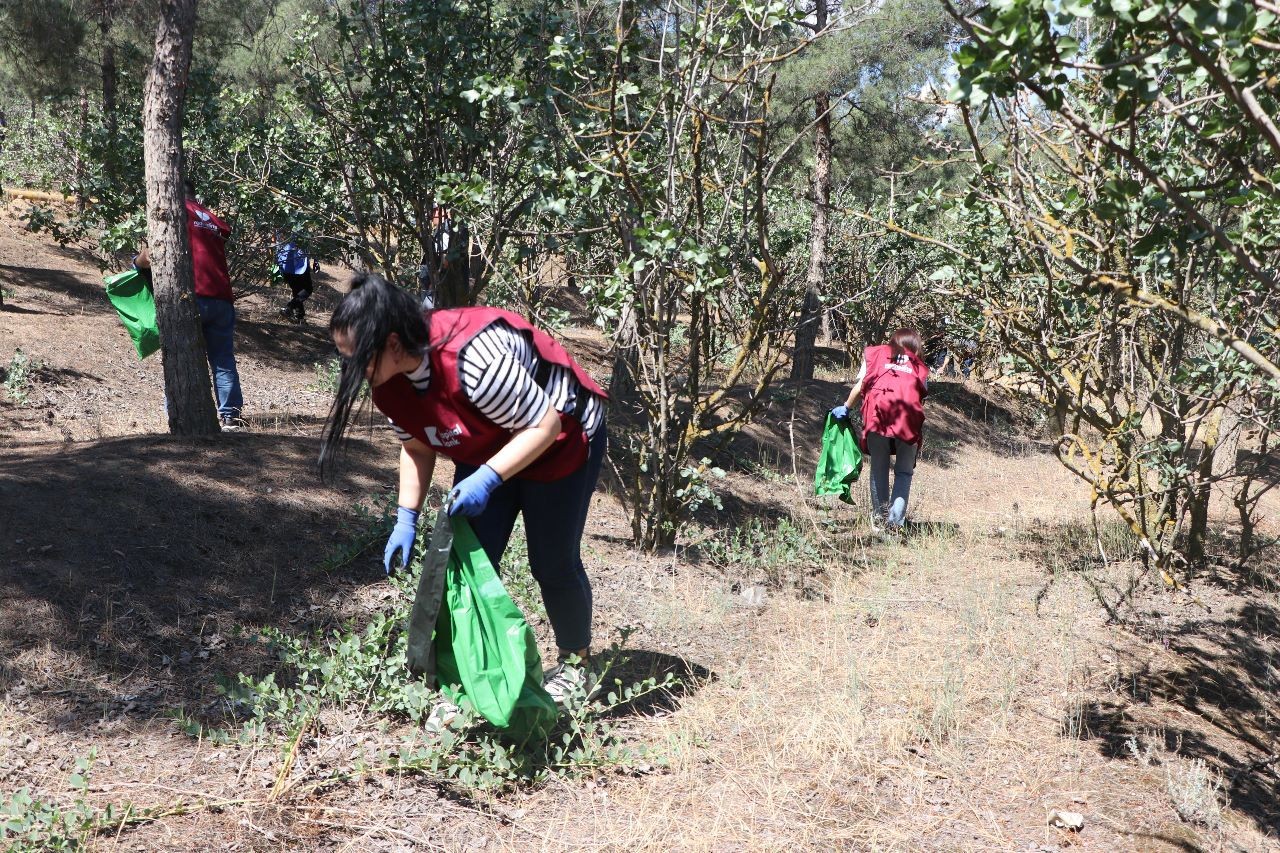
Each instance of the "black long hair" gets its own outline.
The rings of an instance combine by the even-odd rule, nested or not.
[[[329,325],[331,334],[341,331],[351,339],[354,349],[350,357],[343,357],[337,390],[324,426],[318,463],[322,477],[327,479],[339,454],[349,422],[360,404],[366,380],[365,371],[372,362],[375,370],[390,334],[395,333],[407,351],[426,354],[429,344],[427,321],[419,300],[375,273],[364,272],[353,275],[349,291],[335,309]]]

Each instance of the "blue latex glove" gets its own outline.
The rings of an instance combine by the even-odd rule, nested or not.
[[[456,485],[449,496],[452,502],[449,511],[450,516],[460,515],[471,517],[479,516],[484,510],[493,491],[502,484],[502,478],[488,465],[483,465]]]
[[[830,414],[838,420],[844,420],[849,418],[849,410],[847,406],[843,405],[838,405],[831,410]]]
[[[397,551],[402,551],[401,564],[406,567],[411,557],[416,537],[416,525],[420,512],[401,506],[397,510],[397,521],[384,549],[384,568],[389,576]]]

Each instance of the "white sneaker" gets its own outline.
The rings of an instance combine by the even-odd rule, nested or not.
[[[429,732],[438,734],[444,731],[462,714],[462,710],[458,705],[447,699],[441,698],[433,707],[431,712],[424,724],[424,728]]]
[[[595,696],[601,687],[599,676],[591,667],[589,662],[585,664],[574,664],[562,659],[556,666],[544,674],[543,687],[557,705],[564,707],[573,702],[585,703]]]

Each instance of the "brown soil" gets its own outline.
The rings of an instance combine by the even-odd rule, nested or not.
[[[217,719],[219,678],[271,669],[254,630],[267,624],[300,634],[370,612],[387,600],[377,530],[371,538],[352,506],[394,488],[395,442],[380,428],[353,438],[346,471],[334,486],[321,485],[312,468],[327,397],[315,387],[315,368],[332,350],[317,320],[336,297],[335,279],[323,278],[306,328],[277,321],[278,292],[253,292],[239,302],[238,353],[250,430],[202,442],[164,436],[159,357],[139,363],[102,293],[99,271],[82,256],[45,243],[0,211],[0,366],[19,348],[40,363],[22,407],[0,390],[0,792],[26,787],[66,807],[75,797],[65,784],[76,757],[98,750],[89,801],[158,808],[156,820],[94,837],[93,848],[142,850],[689,849],[1115,850],[1276,849],[1279,626],[1275,593],[1228,574],[1172,596],[1144,584],[1125,628],[1110,624],[1092,590],[1124,579],[1129,563],[1100,567],[1071,537],[1088,519],[1087,495],[1027,432],[1008,401],[974,384],[937,382],[930,408],[930,444],[917,473],[912,515],[922,521],[906,546],[878,544],[848,520],[859,511],[806,497],[824,408],[843,393],[835,381],[778,386],[768,413],[724,455],[726,512],[707,514],[677,553],[652,558],[629,548],[626,514],[608,486],[597,496],[586,543],[601,639],[631,624],[639,670],[682,672],[688,684],[679,697],[621,722],[630,737],[665,758],[666,770],[638,775],[604,773],[496,797],[470,797],[436,779],[375,773],[321,786],[328,763],[386,735],[383,720],[329,720],[306,741],[283,796],[270,797],[282,764],[279,745],[215,746],[179,732],[174,713]],[[790,516],[820,549],[822,559],[763,570],[705,561],[695,543],[724,525]],[[1213,826],[1179,819],[1170,792],[1185,789],[1196,759],[1221,776],[1226,806]],[[600,370],[605,348],[589,330],[570,331],[571,346]],[[1082,833],[1051,829],[1046,818],[1056,808],[1085,814]],[[766,589],[762,605],[742,597],[757,584]],[[359,554],[346,547],[362,534],[372,546]],[[534,624],[547,651],[547,626]]]

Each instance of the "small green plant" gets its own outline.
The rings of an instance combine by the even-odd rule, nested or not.
[[[1188,762],[1180,761],[1165,765],[1166,789],[1176,813],[1186,822],[1204,825],[1210,829],[1220,828],[1222,821],[1222,799],[1223,779],[1221,773],[1210,769],[1203,759],[1197,758]]]
[[[704,557],[717,567],[741,576],[758,572],[763,573],[766,581],[779,587],[791,578],[820,562],[823,554],[806,533],[789,518],[782,517],[773,525],[769,525],[757,518],[752,518],[744,525],[730,529],[702,543],[699,547]]]
[[[1163,749],[1163,742],[1159,741],[1154,735],[1132,735],[1124,742],[1125,749],[1134,760],[1143,766],[1150,766],[1161,763],[1158,753]]]
[[[317,362],[314,367],[314,379],[307,389],[328,395],[336,395],[339,385],[341,373],[341,359],[334,356],[323,362]]]
[[[361,501],[356,503],[353,508],[354,518],[343,523],[342,528],[346,535],[342,545],[335,549],[318,567],[321,571],[332,572],[349,565],[387,534],[393,521],[396,505],[396,496],[391,494],[374,495],[368,503]]]
[[[110,805],[100,810],[86,802],[89,775],[97,752],[91,749],[88,755],[75,759],[75,769],[67,784],[75,796],[70,805],[63,806],[34,795],[30,787],[21,788],[6,799],[0,800],[0,846],[11,853],[25,853],[29,851],[74,851],[86,849],[92,836],[108,827],[114,827],[133,821],[135,814],[133,807],[127,804],[122,807]]]
[[[795,483],[795,477],[791,474],[782,472],[775,468],[762,464],[755,464],[750,472],[765,482],[775,485],[791,485]]]
[[[52,209],[46,206],[32,204],[22,216],[28,230],[35,232],[48,231],[57,234],[59,222],[57,215]]]
[[[709,504],[718,510],[723,510],[723,505],[719,497],[707,482],[707,474],[716,479],[722,479],[726,476],[724,470],[711,464],[711,459],[703,458],[697,466],[687,465],[680,468],[679,475],[681,485],[675,492],[675,497],[682,501],[688,513],[693,514],[705,504]]]
[[[549,305],[537,307],[533,318],[538,326],[546,331],[554,333],[562,331],[570,325],[572,317],[569,311]]]
[[[30,400],[30,394],[33,386],[32,375],[42,367],[42,363],[33,359],[20,349],[16,349],[9,363],[3,370],[3,386],[10,401],[19,406],[25,406]]]

